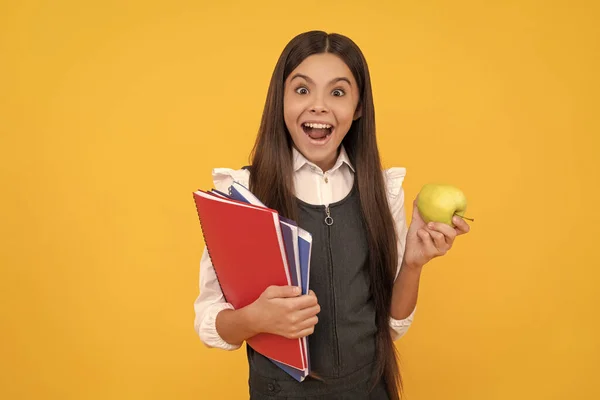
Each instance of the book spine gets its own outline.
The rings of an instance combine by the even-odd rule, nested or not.
[[[202,223],[202,219],[200,211],[199,196],[193,193],[193,196],[197,213],[201,231],[205,245],[207,253],[211,262],[211,265],[213,269],[221,290],[223,293],[223,288],[219,280],[218,274],[216,268],[214,268],[214,264],[211,256],[209,244],[207,240],[205,235],[204,230]],[[224,293],[223,294],[226,302],[228,302],[226,297]]]

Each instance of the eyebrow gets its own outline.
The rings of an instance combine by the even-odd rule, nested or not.
[[[301,78],[305,80],[311,84],[314,84],[314,81],[309,77],[303,74],[297,73],[290,79],[290,82],[297,78]],[[345,77],[337,77],[330,81],[329,84],[331,85],[341,81],[344,81],[348,83],[348,85],[352,86],[352,85],[349,79]]]

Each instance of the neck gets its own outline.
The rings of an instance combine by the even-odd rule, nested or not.
[[[326,172],[333,168],[340,154],[341,148],[341,144],[336,150],[334,154],[331,155],[331,157],[325,160],[320,161],[319,163],[314,163],[321,168],[323,172]]]
[[[316,165],[324,172],[326,172],[330,170],[334,166],[337,159],[337,155],[340,153],[336,153],[332,158],[328,160],[324,160],[319,162],[315,162]]]
[[[335,153],[328,158],[324,160],[316,161],[312,160],[298,150],[298,148],[294,146],[294,150],[300,154],[307,160],[311,162],[320,168],[324,172],[329,171],[335,164],[339,156],[341,150],[341,146],[339,146]]]

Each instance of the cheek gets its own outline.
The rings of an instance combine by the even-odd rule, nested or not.
[[[303,109],[301,104],[297,101],[288,98],[284,98],[284,117],[287,124],[295,124]]]
[[[348,127],[352,124],[355,113],[355,106],[351,103],[349,104],[340,104],[336,112],[336,114],[339,123],[343,125]]]
[[[284,109],[284,121],[289,135],[296,146],[298,146],[298,142],[299,138],[303,136],[304,132],[298,127],[298,114],[292,110],[288,109],[286,113]]]

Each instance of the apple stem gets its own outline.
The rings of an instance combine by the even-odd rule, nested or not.
[[[474,221],[474,219],[463,216],[457,214],[453,214],[461,218],[466,219],[470,221]]]

